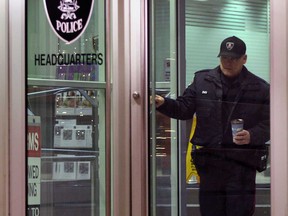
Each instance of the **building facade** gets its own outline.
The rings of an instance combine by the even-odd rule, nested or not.
[[[80,1],[15,1],[3,0],[1,4],[0,26],[2,78],[0,82],[2,106],[0,106],[1,120],[1,164],[1,215],[17,216],[22,215],[102,215],[108,216],[137,215],[141,216],[152,215],[199,215],[197,196],[198,190],[194,177],[187,178],[187,137],[190,133],[191,122],[180,122],[162,117],[149,102],[149,96],[157,93],[174,97],[182,92],[192,79],[194,71],[217,64],[218,44],[227,35],[236,34],[245,39],[248,46],[248,67],[271,84],[271,133],[269,170],[258,175],[256,213],[260,215],[286,216],[288,211],[288,156],[287,119],[288,56],[287,15],[288,6],[286,0],[222,1],[215,2],[190,0],[183,1],[93,0],[84,3]]]

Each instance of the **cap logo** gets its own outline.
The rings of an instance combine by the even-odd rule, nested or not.
[[[227,42],[226,45],[227,50],[232,50],[234,46],[234,43],[232,42]]]

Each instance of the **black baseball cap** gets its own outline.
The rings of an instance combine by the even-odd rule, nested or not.
[[[246,44],[239,38],[235,36],[231,36],[233,37],[229,37],[223,40],[220,47],[220,51],[218,55],[218,57],[223,56],[227,56],[231,57],[238,58],[242,56],[246,53]]]

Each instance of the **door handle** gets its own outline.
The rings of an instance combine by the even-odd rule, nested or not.
[[[132,95],[135,100],[139,98],[140,98],[140,93],[136,91],[134,91]]]

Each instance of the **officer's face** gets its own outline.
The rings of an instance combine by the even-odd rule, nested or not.
[[[229,77],[233,77],[239,75],[239,74],[241,71],[244,64],[246,63],[247,59],[247,55],[244,55],[239,58],[235,58],[226,56],[221,56],[220,59],[220,67],[224,75],[228,76]]]

